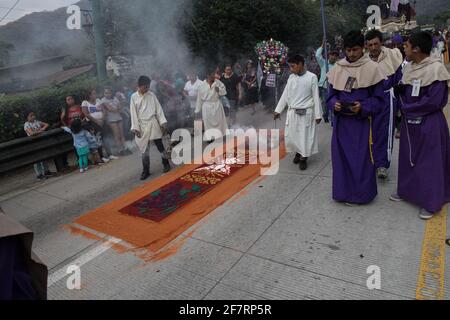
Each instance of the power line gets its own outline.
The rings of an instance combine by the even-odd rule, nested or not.
[[[4,19],[6,19],[9,14],[13,11],[20,1],[21,0],[16,0],[16,2],[14,4],[7,12],[0,20],[0,24]]]
[[[20,8],[16,8],[12,10],[16,11],[20,11],[30,13],[34,12],[32,11],[31,11],[24,9]],[[0,6],[0,9],[9,9],[7,10],[11,9],[10,7]]]

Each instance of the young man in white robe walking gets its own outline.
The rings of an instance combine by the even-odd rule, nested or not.
[[[150,175],[150,158],[149,156],[150,144],[153,140],[161,155],[165,173],[171,170],[169,161],[165,155],[165,149],[162,138],[167,131],[167,121],[162,108],[158,100],[154,94],[149,91],[151,81],[149,77],[143,76],[138,79],[138,91],[133,94],[131,98],[130,108],[131,120],[132,125],[131,130],[134,134],[137,145],[142,154],[143,171],[141,176],[141,180],[146,180]]]
[[[205,132],[205,138],[210,142],[214,139],[210,136],[211,130],[215,129],[217,133],[221,132],[222,137],[227,135],[228,125],[223,105],[220,98],[226,96],[227,93],[225,85],[221,81],[216,79],[215,74],[215,69],[211,69],[208,73],[207,78],[199,88],[198,91],[197,103],[195,113],[197,115],[201,114],[203,120]],[[214,138],[220,138],[219,136],[215,135]]]
[[[299,165],[302,171],[307,169],[307,159],[318,152],[318,136],[317,125],[321,123],[322,119],[322,110],[319,90],[318,79],[316,75],[306,70],[305,65],[305,59],[300,55],[294,55],[288,61],[292,74],[289,79],[282,96],[274,113],[274,119],[280,119],[284,110],[288,107],[285,133],[286,141],[286,148],[288,152],[296,152],[294,163]]]

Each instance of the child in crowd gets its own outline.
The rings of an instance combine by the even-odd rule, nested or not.
[[[72,134],[74,142],[74,146],[78,155],[79,163],[80,173],[83,173],[88,170],[88,160],[90,152],[90,147],[89,138],[92,142],[92,135],[88,131],[83,129],[81,120],[75,119],[72,123],[71,127],[62,127],[65,131]]]
[[[47,130],[49,126],[48,124],[37,120],[34,112],[30,112],[27,117],[27,121],[24,125],[24,130],[29,137],[37,136]],[[45,162],[38,162],[34,164],[34,167],[38,180],[45,180],[55,175],[54,173],[50,172]]]
[[[89,147],[90,153],[92,157],[92,163],[95,165],[102,165],[109,161],[109,160],[105,162],[102,158],[102,147],[101,136],[95,134],[95,130],[91,128],[90,130],[87,130],[87,136],[89,144]]]

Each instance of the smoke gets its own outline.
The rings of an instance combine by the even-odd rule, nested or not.
[[[14,46],[15,50],[11,52],[11,58],[10,65],[17,65],[55,56],[64,55],[70,55],[78,59],[85,57],[92,58],[93,47],[89,38],[83,30],[68,30],[66,27],[66,20],[68,16],[66,13],[66,7],[50,12],[46,11],[33,13],[25,16],[19,20],[9,23],[4,26],[0,27],[0,39],[5,42],[10,43]],[[88,6],[88,2],[84,0],[78,4],[82,7]]]
[[[105,1],[106,17],[114,22],[110,27],[111,36],[115,38],[112,51],[120,51],[124,55],[132,55],[136,57],[135,61],[138,71],[150,75],[157,73],[161,74],[168,73],[172,74],[178,71],[187,72],[195,63],[184,37],[184,25],[189,22],[192,4],[192,0],[133,0],[131,1]]]

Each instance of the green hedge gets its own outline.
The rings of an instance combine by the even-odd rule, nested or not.
[[[95,78],[83,78],[63,85],[37,90],[30,93],[16,96],[5,96],[0,98],[0,143],[26,136],[23,126],[26,121],[27,114],[32,111],[36,113],[37,119],[48,123],[53,127],[58,127],[60,124],[60,114],[61,110],[65,104],[65,96],[72,95],[76,97],[78,103],[81,103],[87,92],[100,86]]]

